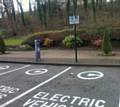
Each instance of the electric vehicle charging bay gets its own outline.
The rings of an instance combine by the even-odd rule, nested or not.
[[[0,107],[120,107],[120,76],[119,67],[106,67],[88,66],[90,67],[84,66],[63,66],[41,65],[17,64],[5,63],[0,63]]]

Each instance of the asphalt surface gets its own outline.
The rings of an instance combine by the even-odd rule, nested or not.
[[[63,66],[41,65],[17,64],[5,63],[0,63],[0,107],[120,107],[120,71],[120,67],[111,67],[83,66]]]

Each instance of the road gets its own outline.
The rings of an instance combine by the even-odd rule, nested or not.
[[[120,107],[120,71],[120,67],[112,67],[84,66],[63,66],[41,65],[17,64],[11,63],[0,63],[0,107]]]

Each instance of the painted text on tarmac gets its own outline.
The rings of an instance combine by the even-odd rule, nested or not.
[[[10,86],[1,85],[0,88],[0,100],[6,97],[10,94],[12,94],[19,91],[19,88],[10,87]]]
[[[54,94],[46,92],[39,92],[33,96],[31,97],[33,98],[28,99],[23,105],[23,107],[105,107],[106,102],[105,100],[88,98],[76,96],[65,95],[61,94]]]

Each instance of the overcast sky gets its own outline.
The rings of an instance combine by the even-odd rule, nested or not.
[[[28,11],[29,7],[29,0],[22,0],[22,4],[24,11]],[[17,5],[16,0],[13,0],[15,5],[15,9],[17,10],[18,9]]]
[[[29,0],[21,0],[22,2],[22,4],[24,11],[28,11],[29,9]],[[15,5],[15,9],[18,10],[18,9],[17,5],[16,0],[13,0]],[[106,0],[109,1],[111,0]],[[33,0],[33,1],[34,1],[35,0]]]

